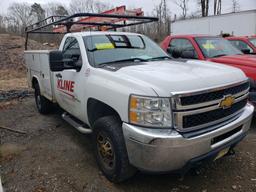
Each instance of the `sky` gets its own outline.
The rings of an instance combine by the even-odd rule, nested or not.
[[[101,0],[99,1],[105,2],[109,2],[115,6],[126,5],[127,7],[136,8],[143,8],[144,12],[148,15],[151,13],[155,5],[156,5],[161,1],[159,0],[111,0],[113,1],[105,0]],[[17,2],[27,2],[32,4],[34,2],[42,4],[49,2],[60,2],[60,3],[68,5],[70,2],[70,0],[0,0],[0,13],[4,13],[7,9],[10,4],[16,1]],[[256,0],[239,0],[240,10],[245,10],[256,9]],[[173,3],[176,0],[167,0],[168,4],[168,7],[171,12],[171,15],[180,15],[180,11],[178,7]],[[223,1],[222,12],[224,13],[231,12],[232,8],[231,9],[232,5],[231,0],[221,0]],[[189,0],[189,13],[197,11],[196,0]],[[212,1],[214,0],[209,0]]]

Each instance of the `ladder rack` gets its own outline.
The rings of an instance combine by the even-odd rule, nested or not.
[[[108,14],[100,13],[102,14],[92,13],[78,13],[70,16],[51,16],[43,20],[26,27],[25,29],[26,37],[25,44],[25,48],[27,51],[28,38],[29,34],[35,33],[44,34],[64,34],[72,32],[76,32],[81,31],[92,28],[97,28],[97,30],[101,30],[102,27],[105,27],[105,30],[115,30],[118,28],[126,27],[136,25],[153,22],[158,21],[158,18],[154,17],[137,16],[131,15],[112,14]],[[65,30],[62,30],[64,26]]]

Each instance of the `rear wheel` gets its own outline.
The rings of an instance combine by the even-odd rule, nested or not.
[[[130,165],[128,158],[127,152],[122,131],[121,127],[121,123],[119,119],[113,116],[108,116],[100,118],[96,121],[93,127],[93,140],[97,162],[101,170],[106,177],[112,182],[118,183],[123,181],[131,177],[136,173],[136,169]]]
[[[34,94],[35,96],[35,100],[38,111],[42,114],[47,114],[51,112],[52,111],[52,107],[53,107],[51,102],[43,96],[42,96],[40,92],[40,88],[38,84],[38,83],[34,86],[35,90]]]

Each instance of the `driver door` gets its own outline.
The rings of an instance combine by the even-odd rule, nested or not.
[[[56,99],[59,105],[68,112],[77,117],[81,114],[81,104],[80,104],[82,96],[81,94],[82,92],[83,91],[79,90],[79,85],[78,85],[80,81],[81,75],[80,71],[82,67],[82,59],[81,52],[78,40],[76,38],[72,37],[67,37],[63,49],[63,55],[64,65],[72,67],[71,64],[74,65],[74,69],[66,69],[60,72],[58,72],[54,73],[54,79],[55,93]]]

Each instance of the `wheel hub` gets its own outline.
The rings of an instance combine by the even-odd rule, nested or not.
[[[103,134],[99,133],[97,137],[97,144],[100,157],[102,162],[107,169],[112,169],[114,167],[115,157],[113,149],[112,144],[109,138]]]

